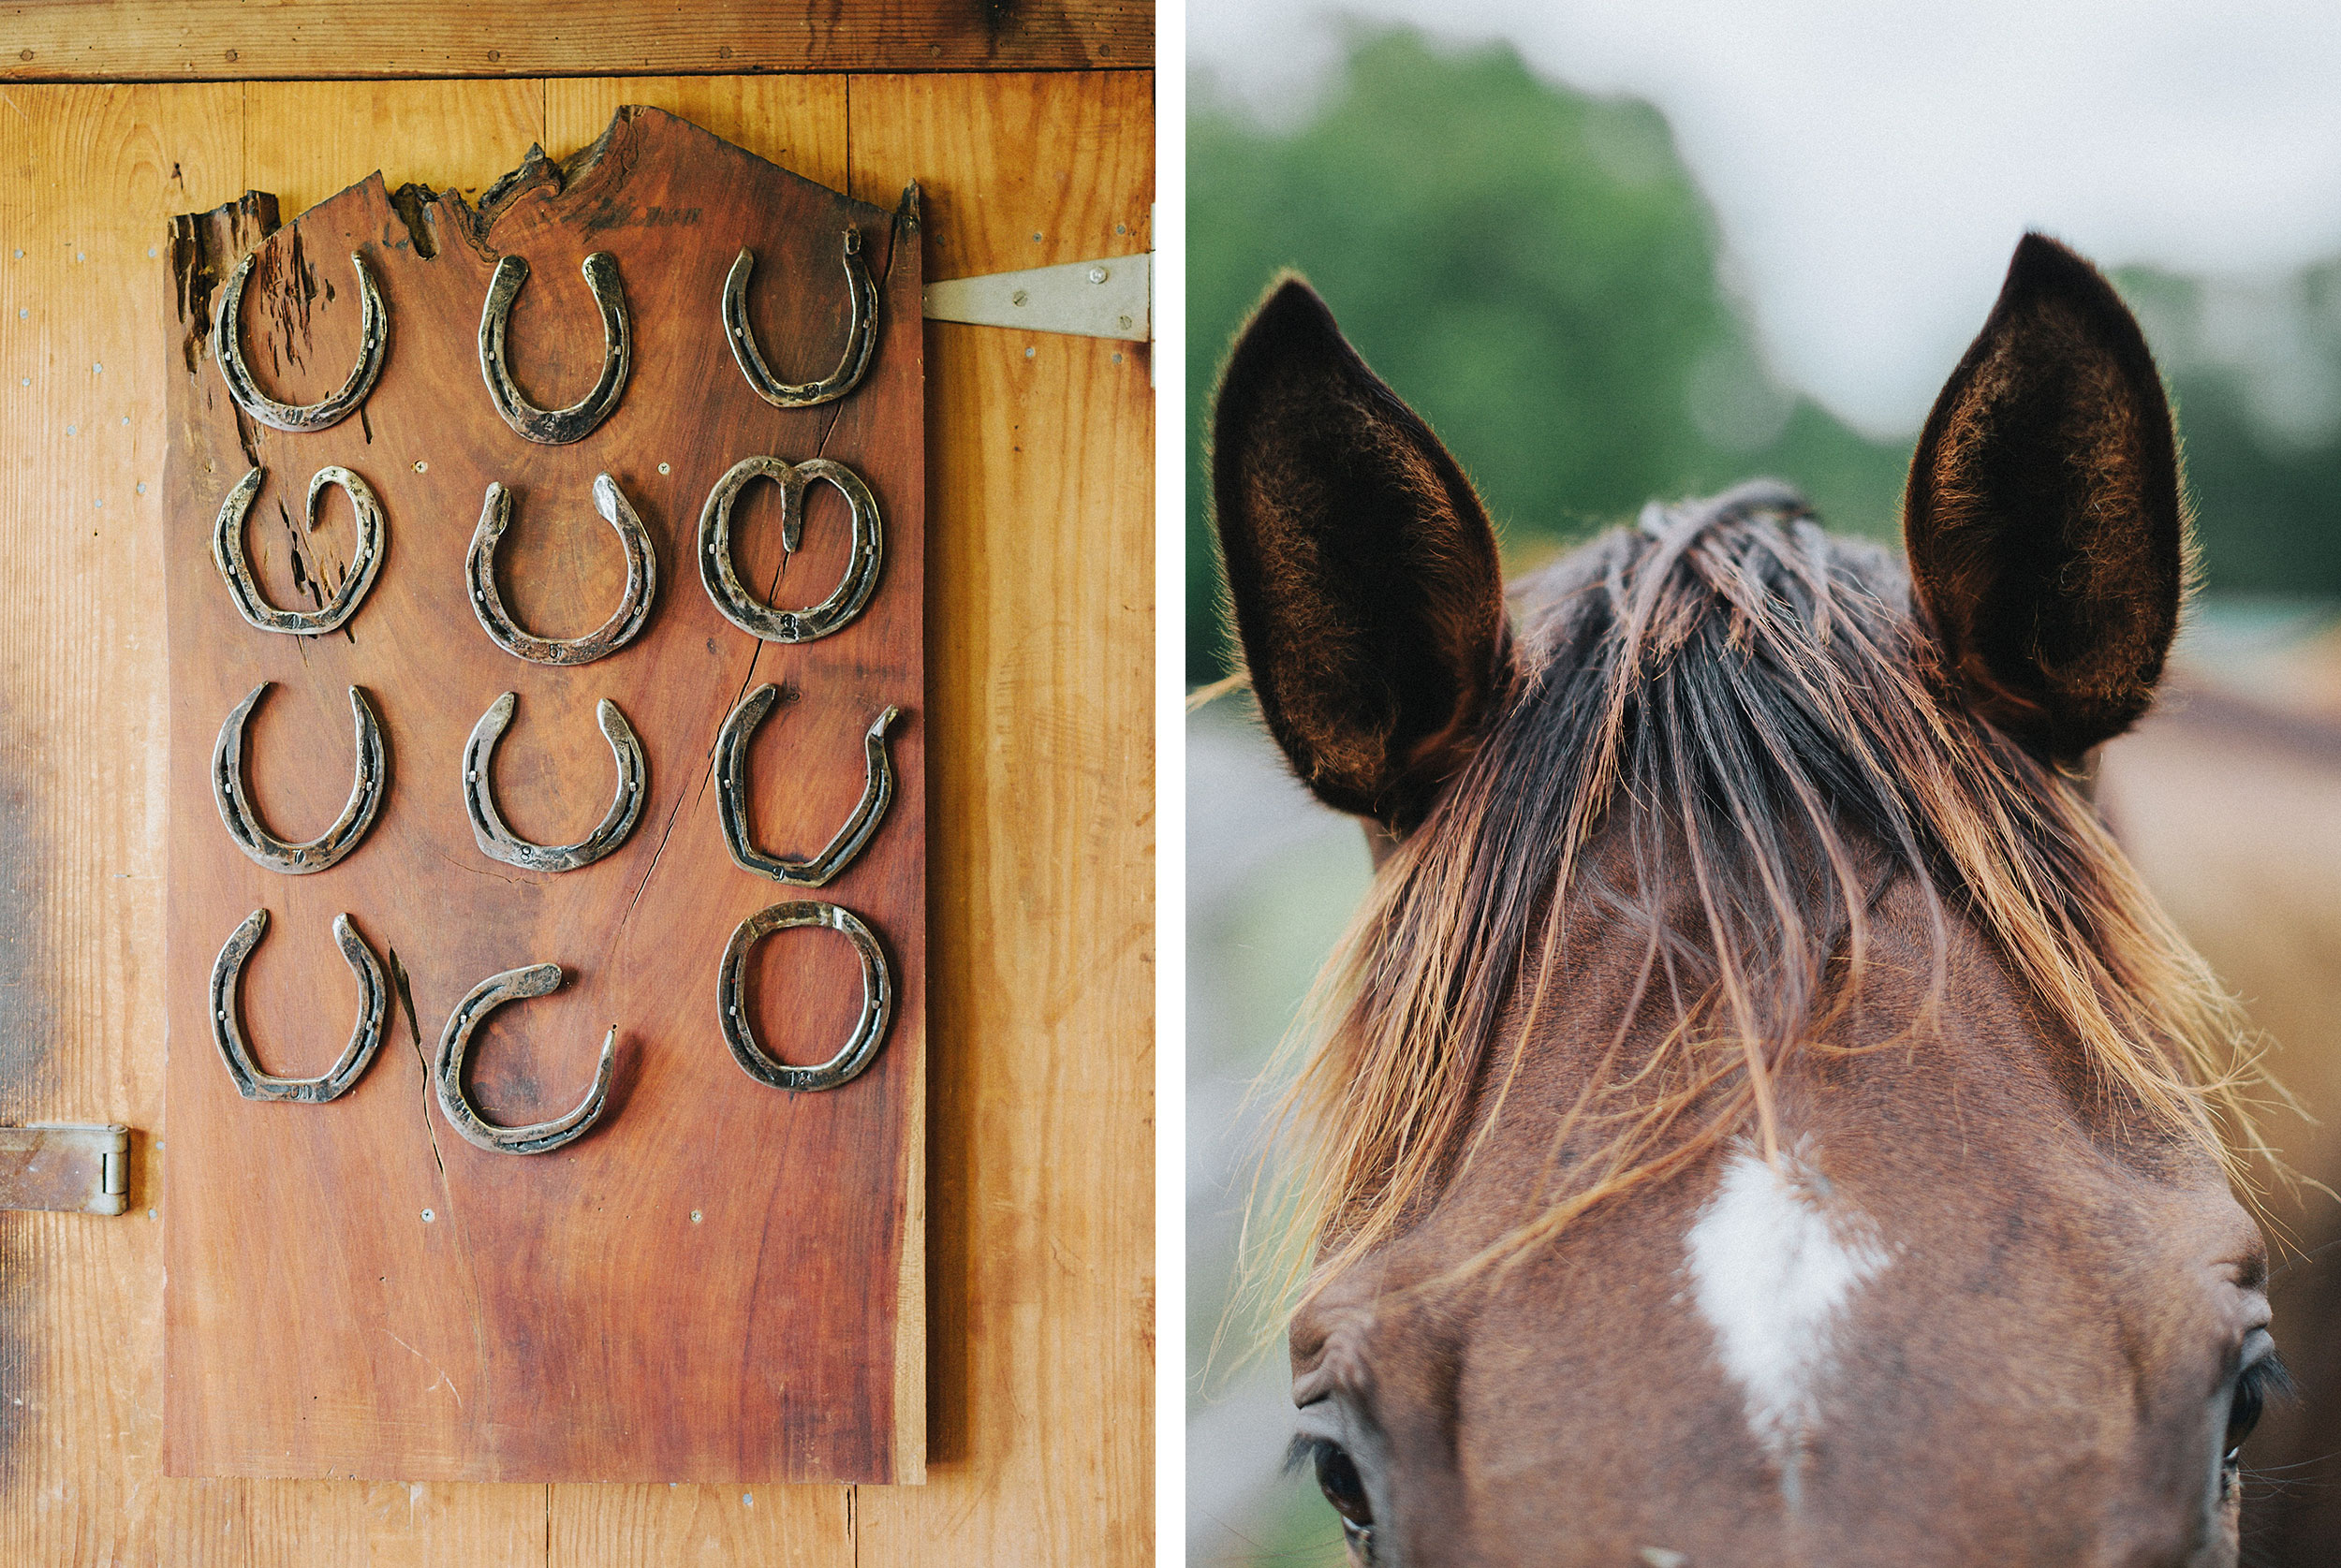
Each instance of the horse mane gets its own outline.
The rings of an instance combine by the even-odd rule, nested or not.
[[[1774,1079],[1860,989],[1869,962],[1869,911],[1886,878],[1913,878],[1934,920],[1935,984],[1902,1040],[1935,1026],[1954,919],[1993,945],[2052,1028],[2069,1034],[2135,1134],[2201,1150],[2245,1189],[2247,1161],[2269,1157],[2253,1113],[2272,1089],[2242,1014],[2141,885],[2079,785],[1966,711],[1917,618],[1900,558],[1873,545],[1828,537],[1792,491],[1760,480],[1707,502],[1652,507],[1522,585],[1519,673],[1473,755],[1381,872],[1289,1037],[1300,1062],[1282,1108],[1265,1288],[1288,1304],[1398,1234],[1433,1204],[1469,1160],[1549,1014],[1572,922],[1640,934],[1640,982],[1550,1146],[1543,1189],[1523,1222],[1475,1265],[1546,1241],[1591,1207],[1676,1171],[1749,1124],[1768,1157],[1778,1151]],[[1654,1006],[1672,1020],[1656,1046],[1627,1054],[1628,1030]],[[1604,837],[1600,874],[1586,851]]]

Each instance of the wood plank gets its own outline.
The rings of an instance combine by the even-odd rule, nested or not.
[[[379,179],[348,189],[262,241],[274,213],[247,200],[180,229],[169,525],[172,759],[169,938],[169,1112],[181,1173],[168,1194],[166,1471],[175,1473],[493,1480],[915,1480],[924,1451],[917,1401],[897,1419],[898,1385],[919,1388],[915,1225],[924,1021],[923,457],[918,256],[883,210],[850,202],[655,110],[624,110],[589,155],[558,170],[538,157],[475,212],[452,194],[398,212]],[[876,593],[845,630],[798,647],[759,642],[724,621],[691,567],[701,499],[748,454],[843,461],[880,498],[887,546]],[[716,962],[735,924],[761,906],[810,895],[842,903],[875,928],[892,965],[892,1023],[868,1069],[835,1091],[790,1095],[754,1082],[733,1062],[717,1028]],[[406,1032],[346,1095],[321,1106],[243,1100],[213,1050],[207,979],[223,936],[256,907],[274,918],[242,983],[243,1024],[270,1072],[317,1072],[345,1038],[350,982],[325,930],[347,911],[402,983]],[[208,564],[213,517],[249,462],[268,474],[248,546],[272,603],[347,572],[347,524],[301,529],[297,487],[322,463],[348,465],[380,493],[390,541],[363,608],[335,636],[295,639],[247,628]],[[614,257],[634,327],[634,369],[616,414],[583,441],[541,447],[508,431],[478,384],[478,314],[499,254],[534,256],[538,277],[513,314],[514,374],[533,388],[588,387],[603,361],[600,326],[557,283],[589,249]],[[369,692],[390,746],[391,786],[360,849],[323,875],[287,877],[250,863],[217,825],[208,744],[226,711],[260,680],[283,685],[246,731],[254,800],[264,821],[323,824],[348,792],[346,688]],[[568,975],[560,991],[498,1016],[472,1071],[474,1095],[505,1125],[556,1117],[580,1097],[605,1021],[616,1020],[624,1075],[593,1135],[534,1159],[472,1147],[433,1110],[423,1058],[457,999],[490,974],[551,960]],[[619,598],[624,565],[586,501],[596,470],[611,473],[650,529],[663,580],[647,630],[612,656],[567,670],[523,664],[476,624],[461,565],[488,481],[516,495],[497,568],[517,620],[546,637],[589,631]],[[780,888],[732,865],[716,824],[714,737],[742,692],[769,680],[793,697],[758,734],[748,780],[762,842],[809,851],[845,819],[863,787],[862,731],[893,705],[894,803],[866,849],[818,896]],[[461,801],[465,736],[503,690],[523,705],[492,766],[512,830],[539,843],[577,840],[609,802],[612,770],[594,707],[614,700],[649,757],[641,822],[614,853],[571,873],[501,867],[476,849]],[[323,432],[256,431],[200,350],[214,287],[257,242],[243,343],[277,397],[304,402],[338,385],[357,349],[350,251],[361,248],[386,302],[393,347],[362,412]],[[775,411],[737,373],[716,308],[724,275],[744,243],[759,259],[750,315],[776,365],[834,364],[847,313],[837,244],[847,224],[862,232],[879,297],[876,355],[858,389],[828,407]],[[862,977],[843,940],[796,932],[758,950],[746,1008],[770,1049],[798,1062],[827,1059],[861,1014]],[[817,600],[846,570],[844,508],[814,500],[802,550],[782,556],[768,488],[736,514],[741,572],[786,605]]]
[[[161,1156],[160,811],[166,707],[158,616],[165,567],[155,552],[161,499],[159,373],[149,351],[169,313],[156,248],[169,213],[216,190],[241,188],[238,87],[8,89],[0,110],[0,544],[12,558],[10,609],[0,625],[0,1121],[121,1121],[137,1128],[128,1217],[0,1213],[0,1562],[155,1561],[153,1464],[160,1428],[160,1225],[149,1217]]]
[[[569,11],[521,0],[384,7],[365,0],[70,0],[7,7],[0,79],[32,81],[447,78],[877,71],[1024,71],[1151,67],[1154,53],[1152,0],[1053,0],[1046,6],[998,4],[991,0],[882,0],[842,7],[808,0],[784,5],[731,0],[686,7],[646,0],[620,0]]]
[[[545,83],[530,81],[312,82],[246,90],[245,187],[273,194],[286,219],[305,212],[378,170],[395,185],[408,183],[458,191],[475,201],[485,184],[516,164],[525,148],[545,139]]]
[[[935,1004],[930,1211],[931,1461],[926,1488],[860,1489],[856,1513],[862,1561],[890,1564],[1135,1563],[1151,1560],[1153,1522],[1152,744],[1146,723],[1153,682],[1152,404],[1142,351],[1097,341],[930,323],[931,585]],[[856,78],[852,83],[853,187],[866,198],[915,175],[927,194],[929,269],[946,277],[1144,249],[1153,188],[1151,80],[1119,73],[1074,78]]]

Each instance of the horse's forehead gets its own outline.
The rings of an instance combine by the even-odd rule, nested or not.
[[[1894,942],[1910,912],[1883,902],[1879,979],[1823,1048],[1802,1052],[1781,1075],[1779,1142],[1767,1153],[1751,1133],[1719,1141],[1680,1171],[1595,1208],[1529,1255],[1451,1281],[1452,1272],[1525,1217],[1551,1171],[1551,1132],[1580,1081],[1564,1043],[1521,1066],[1497,1124],[1434,1216],[1329,1286],[1294,1323],[1295,1366],[1309,1392],[1352,1391],[1394,1429],[1393,1450],[1453,1473],[1454,1493],[1493,1528],[1526,1499],[1628,1533],[1649,1522],[1642,1508],[1681,1513],[1684,1539],[1726,1540],[1750,1518],[1804,1507],[1821,1529],[1848,1500],[1940,1493],[1899,1517],[1938,1528],[1980,1509],[2012,1510],[2034,1542],[2063,1528],[2037,1489],[2086,1472],[2098,1504],[2188,1496],[2187,1458],[2136,1447],[2190,1429],[2185,1400],[2210,1400],[2241,1329],[2231,1320],[2265,1266],[2258,1234],[2211,1162],[2172,1145],[2148,1156],[2124,1143],[2076,1049],[2046,1037],[2002,968],[1969,933],[1953,934],[1941,1028],[1922,1042],[1891,1038],[1932,977]],[[1605,984],[1597,962],[1572,974],[1591,992]],[[1923,1481],[1895,1482],[1896,1466],[1927,1473]],[[1913,1542],[1907,1561],[1937,1561]]]

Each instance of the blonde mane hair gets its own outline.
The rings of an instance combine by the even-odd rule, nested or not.
[[[1707,503],[1646,510],[1640,527],[1607,534],[1528,583],[1511,689],[1467,764],[1382,871],[1287,1045],[1298,1068],[1283,1105],[1263,1241],[1252,1227],[1254,1285],[1286,1309],[1418,1220],[1474,1156],[1518,1070],[1565,1003],[1552,992],[1568,945],[1630,935],[1642,944],[1640,977],[1573,1103],[1553,1133],[1534,1209],[1473,1268],[1550,1240],[1590,1208],[1681,1169],[1720,1140],[1748,1128],[1769,1156],[1780,1144],[1774,1090],[1783,1065],[1860,992],[1870,959],[1869,910],[1887,879],[1912,878],[1934,921],[1935,983],[1902,1039],[1920,1045],[1937,1021],[1952,922],[1980,932],[2139,1131],[2208,1152],[2241,1187],[2254,1159],[2274,1169],[2254,1114],[2275,1092],[2242,1014],[2141,885],[2080,787],[1964,710],[1917,619],[1901,561],[1877,547],[1826,537],[1793,493],[1759,482]],[[1614,834],[1632,869],[1627,887],[1592,873],[1585,854],[1597,834]],[[1627,1054],[1628,1029],[1656,1004],[1672,1020],[1657,1046]]]

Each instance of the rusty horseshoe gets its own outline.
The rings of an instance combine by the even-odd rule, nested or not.
[[[812,407],[840,399],[854,389],[866,372],[875,348],[876,291],[861,254],[861,234],[849,227],[843,235],[843,263],[849,300],[849,321],[846,344],[837,369],[827,377],[804,384],[782,383],[767,366],[746,315],[746,291],[756,260],[754,250],[742,248],[728,274],[722,294],[722,317],[729,344],[744,378],[760,398],[779,408]]]
[[[716,743],[719,819],[728,850],[738,867],[784,884],[810,887],[822,887],[850,864],[876,831],[891,800],[895,783],[886,740],[888,729],[900,715],[899,707],[888,706],[870,725],[865,735],[865,784],[859,803],[823,848],[814,856],[801,858],[772,856],[754,845],[747,820],[746,755],[754,734],[779,696],[779,687],[766,682],[752,690],[724,721]]]
[[[743,1070],[761,1083],[793,1092],[835,1089],[864,1071],[883,1043],[892,1016],[893,989],[890,969],[875,933],[859,916],[836,904],[814,900],[771,905],[740,923],[726,945],[719,969],[719,1023],[728,1047]],[[759,1047],[747,1021],[744,972],[746,955],[758,941],[775,931],[814,925],[842,933],[853,945],[861,965],[863,1004],[845,1045],[827,1062],[817,1067],[796,1067],[773,1059]]]
[[[605,336],[605,359],[599,378],[583,399],[565,408],[546,411],[530,402],[514,382],[506,361],[505,338],[509,311],[529,274],[529,264],[521,256],[507,254],[497,264],[484,305],[479,333],[479,353],[482,375],[497,411],[515,432],[537,444],[559,445],[577,441],[596,429],[617,406],[630,370],[630,323],[615,258],[608,252],[596,252],[585,257],[581,270],[598,307]]]
[[[258,389],[243,354],[239,322],[242,298],[257,258],[258,252],[246,255],[233,271],[215,308],[213,333],[214,357],[232,400],[244,414],[271,429],[290,432],[318,432],[338,423],[364,401],[380,371],[387,344],[387,315],[380,295],[361,255],[353,251],[350,258],[359,277],[361,308],[360,358],[341,389],[325,399],[307,405],[286,404],[270,398]]]
[[[564,974],[557,964],[542,963],[496,974],[474,988],[454,1007],[436,1045],[431,1075],[441,1112],[464,1139],[485,1150],[516,1154],[541,1154],[574,1141],[595,1126],[604,1109],[613,1073],[616,1025],[612,1024],[604,1039],[593,1081],[582,1102],[566,1115],[542,1122],[507,1128],[488,1121],[472,1104],[462,1080],[472,1034],[488,1013],[506,1003],[546,995],[560,987]]]
[[[619,607],[598,630],[574,639],[539,638],[523,630],[507,610],[494,579],[494,552],[510,521],[511,493],[500,483],[491,481],[466,559],[469,593],[475,613],[484,630],[501,648],[522,659],[547,666],[567,667],[590,663],[624,647],[640,633],[648,620],[656,590],[657,564],[655,545],[643,524],[612,478],[606,471],[596,477],[592,491],[596,508],[617,534],[626,558],[626,583]]]
[[[309,483],[304,503],[304,522],[313,531],[317,524],[318,496],[326,486],[339,486],[349,497],[355,516],[357,543],[346,572],[331,598],[315,611],[287,611],[269,605],[251,572],[245,553],[245,528],[250,510],[267,470],[255,465],[231,491],[217,514],[212,542],[212,554],[240,616],[256,629],[299,636],[317,636],[338,630],[354,613],[375,581],[382,561],[385,535],[384,513],[376,494],[363,478],[347,468],[329,465],[315,472]]]
[[[698,561],[704,587],[720,612],[737,627],[765,641],[802,644],[839,630],[860,613],[875,590],[883,559],[883,529],[877,505],[866,483],[853,470],[833,460],[817,458],[792,464],[773,456],[751,456],[732,465],[709,494],[699,520]],[[802,541],[807,489],[816,480],[828,482],[845,497],[850,508],[851,554],[836,590],[817,605],[800,610],[779,610],[755,598],[741,582],[730,550],[731,508],[746,485],[759,477],[773,479],[782,491],[782,549],[794,554]]]
[[[387,781],[386,751],[379,724],[363,691],[355,685],[347,689],[355,727],[356,769],[351,793],[339,817],[322,834],[305,843],[278,840],[258,820],[243,785],[243,729],[249,714],[273,682],[262,681],[233,709],[219,732],[211,762],[215,802],[232,841],[255,863],[285,874],[307,874],[324,871],[345,857],[364,837],[381,804]]]
[[[515,837],[505,824],[495,806],[490,776],[495,744],[512,718],[518,696],[508,691],[497,698],[479,721],[467,741],[463,758],[464,803],[479,849],[493,859],[524,869],[556,872],[580,869],[605,857],[625,843],[640,816],[645,794],[647,764],[640,742],[616,704],[605,698],[596,703],[596,720],[614,757],[619,779],[614,799],[602,822],[582,842],[564,846],[542,846]]]
[[[212,972],[210,993],[213,1039],[240,1095],[250,1100],[320,1104],[340,1097],[363,1075],[378,1048],[388,1007],[388,989],[382,966],[345,913],[334,917],[332,934],[360,988],[358,1017],[346,1048],[329,1072],[315,1077],[282,1077],[265,1073],[254,1060],[238,1022],[240,978],[244,962],[268,931],[270,912],[263,908],[254,910],[236,929],[219,953]]]

